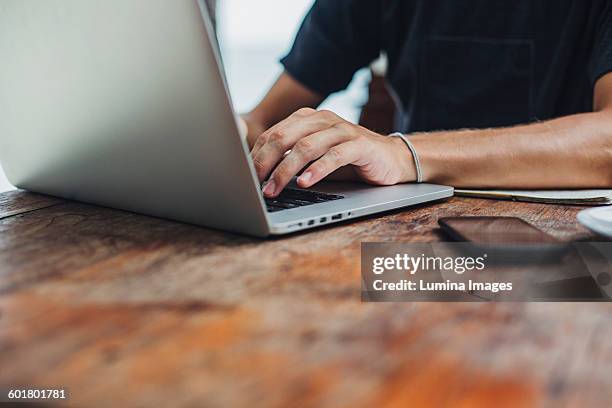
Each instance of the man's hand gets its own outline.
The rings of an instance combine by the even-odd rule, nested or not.
[[[261,182],[270,177],[263,190],[266,197],[277,197],[295,175],[307,167],[298,179],[298,186],[305,188],[310,187],[340,168],[351,165],[362,180],[373,185],[391,185],[416,180],[416,172],[411,154],[401,139],[383,136],[351,123],[328,111],[319,111],[305,107],[263,133],[258,137],[252,150],[252,155],[258,176]]]

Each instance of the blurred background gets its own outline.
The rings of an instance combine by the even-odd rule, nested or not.
[[[296,33],[304,16],[312,5],[313,0],[259,0],[255,2],[247,0],[217,0],[217,16],[219,40],[231,94],[237,112],[245,112],[251,109],[264,95],[267,90],[282,71],[279,59],[289,51]],[[367,85],[369,81],[369,70],[363,70],[356,75],[353,82],[347,91],[334,95],[327,100],[322,108],[331,109],[346,119],[356,122],[359,118],[360,111],[367,98]]]
[[[312,5],[313,0],[216,0],[211,0],[210,6],[215,10],[219,43],[232,99],[237,112],[247,112],[261,99],[283,69],[278,60],[288,52],[302,19]],[[353,122],[358,122],[362,106],[367,100],[367,86],[370,80],[369,70],[364,70],[357,73],[350,87],[345,91],[328,98],[323,107],[334,111],[344,118]],[[0,167],[0,193],[12,188]]]

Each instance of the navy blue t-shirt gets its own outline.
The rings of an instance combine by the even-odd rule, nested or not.
[[[345,88],[357,70],[367,66],[383,52],[387,54],[389,63],[387,79],[395,94],[399,113],[398,130],[406,132],[505,126],[547,119],[592,110],[594,84],[602,76],[612,70],[612,0],[318,0],[305,19],[291,51],[282,61],[287,72],[308,88],[324,96]]]

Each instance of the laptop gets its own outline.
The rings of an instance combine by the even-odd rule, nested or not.
[[[19,188],[50,195],[218,229],[262,237],[294,232],[453,196],[452,187],[426,184],[372,187],[361,184],[323,182],[308,190],[298,189],[294,184],[277,199],[265,201],[231,102],[207,9],[202,2],[195,0],[0,0],[0,161],[10,181]]]

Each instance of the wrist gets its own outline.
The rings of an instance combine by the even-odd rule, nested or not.
[[[448,166],[448,149],[440,146],[436,144],[436,139],[435,134],[419,133],[411,135],[410,139],[412,143],[419,155],[421,171],[422,171],[423,182],[445,184],[449,184],[446,176],[452,171]]]
[[[398,183],[415,183],[417,180],[417,170],[413,155],[402,139],[398,137],[390,137],[393,147],[393,152],[395,153],[397,162],[399,163],[398,167],[400,170],[399,179]]]

